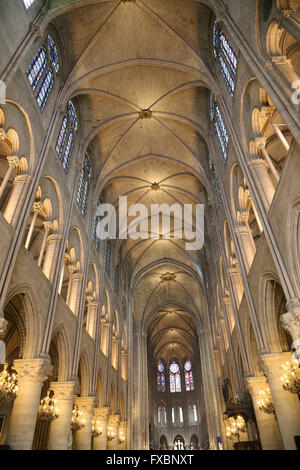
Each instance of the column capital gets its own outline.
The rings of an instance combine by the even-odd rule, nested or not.
[[[261,111],[261,115],[264,119],[265,118],[271,117],[275,109],[275,108],[276,107],[268,105],[270,106],[262,106]]]
[[[267,170],[269,167],[265,160],[260,158],[255,158],[257,159],[253,159],[248,162],[248,167],[251,168],[263,168]]]
[[[52,221],[45,221],[44,220],[43,225],[45,229],[46,230],[51,231],[53,229],[53,225]]]
[[[272,63],[276,64],[277,65],[287,65],[291,67],[292,67],[291,62],[286,56],[282,55],[283,56],[272,56],[271,59]]]
[[[108,421],[108,419],[110,412],[110,408],[108,407],[104,407],[100,408],[95,408],[94,413],[95,419],[101,421]]]
[[[44,207],[42,203],[43,202],[38,201],[33,203],[33,210],[35,213],[44,215],[45,213]]]
[[[248,222],[250,214],[249,211],[243,210],[245,211],[240,211],[239,214],[239,220],[241,223],[245,223]]]
[[[48,359],[16,359],[13,364],[13,369],[17,371],[18,376],[18,380],[22,379],[24,381],[34,381],[42,383],[46,380],[48,376],[52,373],[53,367]]]
[[[76,388],[76,383],[74,382],[69,381],[67,382],[51,382],[50,385],[51,390],[53,390],[55,394],[55,398],[57,398],[57,400],[67,400],[74,399]]]
[[[234,228],[234,231],[237,235],[248,234],[248,231],[246,226],[244,225],[238,225],[238,226]]]
[[[264,376],[252,376],[246,378],[247,387],[252,397],[253,398],[254,398],[259,395],[260,390],[264,389],[269,386],[266,377]]]
[[[95,402],[95,397],[76,397],[75,400],[75,402],[78,406],[81,412],[82,411],[88,413],[92,412],[94,408]]]
[[[18,183],[23,183],[30,184],[32,181],[32,176],[30,175],[24,174],[20,174],[22,175],[17,175],[14,180],[13,184],[16,185]]]
[[[7,160],[9,165],[10,166],[18,168],[20,164],[20,160],[19,160],[18,156],[13,155],[15,156],[9,155],[11,156],[7,156]]]
[[[120,415],[109,415],[108,422],[108,426],[111,427],[116,427],[120,425],[120,419],[121,419]]]
[[[283,375],[283,371],[282,366],[285,362],[292,360],[292,352],[280,352],[282,353],[265,354],[261,355],[259,360],[258,365],[264,372],[268,380],[275,378],[279,379]]]
[[[282,315],[281,316],[281,321],[284,329],[289,332],[292,336],[293,337],[299,337],[300,339],[300,313],[296,314],[297,313],[288,312]]]
[[[83,280],[83,274],[81,273],[73,273],[72,278],[74,280]]]
[[[47,239],[47,242],[57,242],[61,240],[62,239],[62,235],[58,233],[54,233],[50,235],[49,235]]]

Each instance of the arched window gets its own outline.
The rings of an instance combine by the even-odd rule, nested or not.
[[[114,291],[116,295],[118,295],[119,289],[119,276],[120,272],[119,265],[117,265],[115,269],[114,282]]]
[[[78,128],[78,122],[76,112],[72,101],[68,101],[67,110],[63,118],[62,122],[56,143],[55,149],[59,159],[60,159],[65,173],[67,173],[69,168],[70,162],[71,157],[75,139],[75,133]],[[90,170],[90,165],[88,155],[86,154],[88,162],[87,163],[85,157],[85,164],[87,170],[89,165],[89,172]],[[83,182],[87,184],[86,191],[88,191],[88,181],[89,177],[86,177]],[[84,178],[84,174],[80,176]],[[84,187],[82,190],[84,194]]]
[[[210,118],[214,125],[215,132],[220,147],[223,160],[225,162],[227,158],[227,151],[229,140],[228,134],[226,129],[224,123],[221,113],[217,104],[215,101],[213,93],[211,93],[210,98]]]
[[[180,369],[178,364],[175,360],[171,362],[170,369],[170,376],[169,374],[170,380],[170,392],[173,393],[177,392],[181,392],[181,384]]]
[[[165,392],[166,390],[165,371],[164,364],[160,361],[159,361],[157,369],[157,388],[159,392]]]
[[[218,207],[220,208],[222,204],[222,194],[220,188],[219,180],[218,175],[216,171],[215,165],[210,161],[209,163],[211,172],[212,184],[214,188],[216,196],[217,202]]]
[[[35,96],[41,112],[43,111],[49,96],[54,84],[54,77],[59,71],[59,60],[57,48],[53,39],[49,34],[45,43],[41,48],[39,48],[26,72],[27,77],[33,91],[37,89]]]
[[[229,90],[232,96],[233,96],[235,89],[235,84],[237,68],[237,58],[235,53],[232,47],[223,30],[219,29],[218,25],[215,21],[213,32],[213,41],[214,57],[218,60],[221,72],[223,76]]]
[[[193,406],[193,415],[194,423],[197,423],[198,419],[197,414],[197,408],[195,404]]]
[[[26,9],[30,9],[28,8],[33,4],[35,0],[23,0],[23,2],[25,6]]]
[[[85,216],[86,212],[88,196],[89,188],[89,183],[91,172],[91,166],[88,153],[86,152],[85,154],[84,165],[82,169],[81,169],[79,185],[77,195],[77,203],[80,210],[83,216]]]
[[[111,244],[108,240],[106,244],[105,259],[105,270],[107,274],[108,278],[110,276],[110,272],[111,258]]]
[[[164,406],[160,406],[158,409],[158,425],[162,426],[166,426],[167,421],[166,420],[166,410]]]
[[[182,407],[179,407],[178,409],[179,419],[179,423],[182,424],[183,422],[183,412]]]
[[[190,361],[186,361],[184,365],[185,384],[186,390],[186,391],[190,391],[194,390],[194,384],[193,379],[192,366]]]

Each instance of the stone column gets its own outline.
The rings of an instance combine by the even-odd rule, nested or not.
[[[277,184],[279,181],[280,177],[278,172],[266,149],[265,145],[266,143],[266,139],[264,138],[256,138],[255,141],[256,145],[257,143],[258,148],[262,154],[269,168],[273,175],[276,182]]]
[[[35,429],[38,410],[40,399],[42,384],[52,372],[52,366],[48,360],[40,359],[16,359],[13,366],[18,375],[18,387],[17,396],[14,403],[10,420],[8,434],[7,442],[11,449],[22,450],[31,450],[32,446]]]
[[[76,450],[91,450],[92,430],[92,423],[94,411],[95,397],[77,397],[74,402],[77,404],[79,411],[83,412],[82,417],[85,421],[84,427],[80,430],[76,432],[75,437]]]
[[[128,380],[128,353],[125,349],[121,351],[121,372],[123,380],[126,381]]]
[[[5,335],[7,324],[8,323],[3,316],[0,316],[0,364],[4,364],[6,361],[6,346],[3,340],[2,340]]]
[[[260,390],[265,390],[269,387],[266,378],[263,376],[255,377],[248,377],[246,380],[248,387],[249,392],[251,395],[252,400],[261,443],[263,450],[279,450],[283,448],[283,445],[276,418],[274,414],[267,414],[260,410],[258,406],[258,401],[261,397],[259,394]]]
[[[266,211],[268,211],[272,202],[274,196],[275,190],[274,186],[268,172],[269,165],[262,159],[256,158],[249,161],[248,165],[251,171],[258,186],[260,194],[262,198]],[[278,182],[279,178],[277,171],[276,174],[277,177],[276,182]],[[272,165],[272,170],[274,167]]]
[[[238,308],[240,304],[243,296],[243,286],[241,281],[240,274],[237,268],[238,267],[232,267],[228,269],[228,273],[231,280],[235,302]]]
[[[102,408],[96,408],[94,412],[94,420],[100,422],[100,425],[102,429],[102,434],[99,436],[94,438],[93,441],[93,450],[106,450],[107,448],[107,426],[110,409],[109,407],[104,407]]]
[[[70,309],[72,310],[75,315],[78,315],[80,300],[81,286],[83,279],[83,274],[81,273],[73,273],[72,278],[70,290],[70,295],[68,304]]]
[[[109,415],[108,426],[107,450],[118,450],[119,444],[119,433],[120,419],[120,415]],[[110,439],[109,435],[111,433],[112,437]]]
[[[43,205],[41,202],[35,202],[33,205],[33,211],[34,213],[32,219],[27,237],[25,244],[25,247],[28,251],[31,240],[32,235],[36,222],[37,218],[39,214],[44,214],[44,210]]]
[[[48,450],[67,450],[69,445],[72,415],[76,383],[74,382],[54,382],[50,384],[50,388],[54,391],[55,397],[57,400],[57,406],[59,409],[59,417],[51,423],[48,444]]]
[[[94,339],[95,339],[96,333],[97,319],[98,303],[93,301],[88,301],[87,308],[87,312],[86,329],[90,336]]]
[[[290,334],[293,340],[293,346],[295,349],[295,354],[298,361],[300,361],[300,314],[299,312],[293,313],[295,312],[287,312],[281,316],[281,321],[285,330]]]
[[[45,230],[44,232],[42,244],[38,260],[38,266],[41,267],[44,255],[45,249],[46,244],[49,232],[52,230],[53,226],[52,222],[50,221],[45,221],[44,223],[43,221],[44,230]]]
[[[300,435],[300,404],[298,396],[282,389],[281,377],[283,374],[282,364],[292,359],[292,355],[289,351],[288,353],[282,353],[266,354],[262,355],[260,359],[261,367],[264,371],[268,381],[270,390],[272,395],[276,414],[283,443],[285,450],[296,450],[296,446],[294,438],[295,435]]]
[[[7,158],[9,166],[8,170],[1,184],[0,189],[0,200],[5,190],[7,184],[15,168],[17,169],[19,167],[20,163],[19,158],[16,156],[8,156]]]
[[[10,224],[14,227],[18,219],[19,210],[22,206],[25,195],[28,191],[28,187],[32,181],[32,177],[28,175],[18,175],[14,180],[12,192],[10,196],[9,200],[4,212],[4,216],[9,224]]]
[[[249,232],[251,230],[244,224],[237,226],[235,229],[236,236],[240,244],[244,265],[247,272],[248,273],[251,267],[256,251],[254,243],[252,238]],[[244,223],[246,218],[246,217],[250,217],[248,213],[244,213],[240,216]]]
[[[52,282],[54,275],[58,259],[58,254],[62,237],[60,234],[56,233],[48,236],[45,256],[43,267],[43,272],[48,279]]]
[[[271,106],[263,107],[261,111],[262,117],[266,117],[275,131],[279,139],[285,148],[288,153],[290,146],[280,129],[279,125],[274,122],[272,118],[272,113],[275,108]],[[289,75],[291,72],[295,78],[291,80],[291,84],[292,83],[299,78],[295,72],[293,72],[293,68],[290,61],[286,59],[286,56],[281,56],[277,57],[272,57],[272,62],[280,66],[281,70],[288,71]]]

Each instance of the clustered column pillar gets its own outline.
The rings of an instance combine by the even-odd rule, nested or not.
[[[263,376],[255,377],[249,377],[246,379],[249,391],[251,395],[252,401],[261,442],[263,450],[279,450],[283,448],[282,441],[279,430],[278,425],[276,418],[274,414],[269,414],[265,413],[259,409],[258,401],[261,397],[260,394],[260,390],[265,390],[269,387],[266,378]]]
[[[54,395],[57,400],[57,406],[59,409],[59,417],[51,423],[48,445],[48,450],[67,450],[69,446],[70,435],[71,431],[71,424],[76,382],[54,382],[49,387],[54,391]]]
[[[11,449],[24,450],[31,450],[32,446],[41,392],[42,384],[52,372],[52,366],[49,360],[39,359],[19,359],[14,361],[13,367],[16,371],[18,375],[18,387],[17,396],[14,403],[9,425],[8,437],[7,441]]]
[[[18,219],[19,212],[19,208],[21,208],[23,204],[23,200],[25,196],[28,192],[28,187],[32,180],[32,176],[26,175],[19,175],[14,179],[12,192],[7,205],[4,212],[4,216],[8,222],[14,227]]]
[[[288,361],[291,361],[291,352],[285,353],[265,354],[261,356],[261,366],[264,371],[268,381],[274,404],[276,414],[284,447],[287,450],[296,450],[296,446],[294,436],[300,435],[300,402],[297,395],[286,391],[282,388],[281,377],[283,374],[282,364]]]
[[[102,431],[101,435],[93,439],[93,450],[106,450],[107,448],[107,429],[108,419],[110,411],[110,407],[104,407],[102,408],[96,408],[94,414],[94,420],[99,422],[100,428],[101,426]]]
[[[74,402],[78,405],[78,409],[83,412],[82,417],[85,421],[85,424],[83,428],[76,432],[75,438],[76,450],[91,450],[92,428],[92,423],[94,411],[95,397],[77,397]]]

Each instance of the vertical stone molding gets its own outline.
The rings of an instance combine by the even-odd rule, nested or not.
[[[276,418],[274,414],[267,414],[260,410],[258,406],[258,401],[261,397],[259,393],[261,389],[262,390],[266,390],[269,386],[265,377],[264,376],[258,377],[248,377],[246,380],[249,392],[251,395],[252,400],[261,443],[263,450],[279,450],[283,448],[281,436],[279,430],[278,424]]]
[[[120,415],[110,415],[108,421],[108,433],[112,433],[112,437],[111,439],[108,435],[107,444],[107,449],[110,450],[118,450],[119,446],[119,433],[120,419]]]
[[[287,361],[291,361],[292,357],[291,352],[285,353],[265,354],[260,357],[260,364],[267,378],[273,399],[276,414],[282,439],[285,450],[295,450],[296,446],[294,436],[300,435],[300,403],[298,396],[282,389],[281,377],[283,374],[282,364]]]
[[[87,312],[86,329],[87,331],[94,340],[96,336],[97,319],[98,305],[98,303],[96,302],[89,301],[87,305]]]
[[[76,450],[91,450],[92,430],[92,423],[94,411],[95,397],[78,397],[74,400],[82,414],[82,418],[86,421],[84,427],[80,430],[76,432],[75,436],[75,440]]]
[[[7,442],[11,449],[22,450],[31,450],[32,446],[38,410],[40,399],[42,384],[52,372],[52,366],[49,360],[39,359],[19,359],[14,361],[14,368],[18,374],[18,387],[17,396],[14,403],[10,420]]]
[[[269,165],[262,159],[252,159],[248,164],[251,171],[259,188],[259,190],[266,212],[268,212],[274,196],[275,190],[274,186],[268,172]],[[279,178],[277,173],[277,183]]]
[[[247,272],[248,273],[251,267],[255,254],[255,246],[253,245],[249,231],[250,229],[244,224],[236,227],[235,230],[236,236],[239,242],[241,249],[244,265]],[[243,220],[246,224],[245,218],[246,216],[244,213],[243,215]]]
[[[59,409],[59,417],[51,423],[48,444],[48,450],[68,450],[71,430],[71,425],[73,406],[76,384],[75,382],[52,382],[49,387],[54,391],[57,402],[57,406]]]
[[[93,450],[106,450],[107,448],[107,429],[108,419],[110,411],[110,407],[104,407],[102,408],[96,408],[94,412],[94,417],[95,421],[99,421],[102,429],[102,432],[100,436],[93,438]]]

